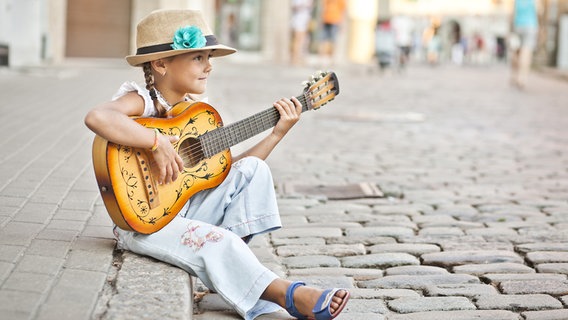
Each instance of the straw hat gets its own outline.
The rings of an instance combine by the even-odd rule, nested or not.
[[[136,42],[137,50],[135,55],[131,55],[126,57],[127,62],[133,66],[139,66],[146,62],[158,59],[196,51],[212,49],[212,56],[223,56],[231,54],[238,50],[218,43],[216,38],[206,23],[200,11],[190,10],[159,10],[153,12],[138,23],[137,28],[137,37]]]

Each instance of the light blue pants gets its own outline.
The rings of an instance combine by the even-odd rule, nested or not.
[[[264,300],[260,300],[260,296],[271,282],[277,278],[275,274],[261,264],[242,238],[275,230],[281,226],[271,173],[266,163],[257,158],[249,157],[234,163],[228,176],[218,187],[197,193],[171,222],[159,231],[149,235],[115,229],[119,249],[125,249],[141,255],[145,255],[176,266],[197,277],[209,288],[215,291],[245,319],[253,319],[259,315],[280,310],[278,305]]]

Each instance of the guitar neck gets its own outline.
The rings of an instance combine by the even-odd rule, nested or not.
[[[274,106],[263,111],[241,120],[205,133],[199,137],[205,157],[208,158],[216,154],[250,138],[275,126],[280,118],[279,112]],[[309,110],[304,95],[296,97],[302,105],[302,112]]]

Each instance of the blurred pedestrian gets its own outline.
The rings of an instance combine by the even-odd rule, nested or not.
[[[395,58],[397,55],[397,48],[396,44],[395,35],[390,22],[388,19],[382,19],[377,22],[375,33],[375,52],[380,70],[384,71],[391,67],[395,66]]]
[[[410,17],[403,15],[393,17],[391,22],[395,37],[396,45],[398,49],[398,64],[400,69],[404,69],[409,60],[412,47],[413,33],[413,29],[414,27],[413,22]]]
[[[538,29],[538,23],[537,10],[535,0],[515,0],[513,15],[513,28],[510,41],[510,45],[512,53],[511,64],[511,84],[517,88],[522,89],[526,87],[527,80],[531,65],[533,52],[536,46]]]
[[[288,99],[283,98],[273,104],[279,114],[279,119],[271,133],[242,155],[236,156],[226,178],[216,187],[195,193],[168,224],[151,234],[143,234],[114,227],[118,248],[155,258],[181,268],[200,279],[207,287],[216,292],[245,319],[253,319],[262,314],[276,311],[283,307],[293,316],[299,318],[306,316],[332,320],[342,311],[349,298],[349,292],[343,289],[321,290],[307,286],[302,282],[292,282],[281,278],[261,264],[246,243],[254,236],[280,228],[281,224],[270,170],[264,160],[298,120],[303,106],[296,98]],[[128,64],[142,68],[146,82],[145,88],[132,81],[124,83],[112,100],[94,107],[85,118],[86,125],[99,136],[122,146],[129,146],[148,155],[151,169],[159,185],[173,183],[184,170],[183,160],[173,147],[180,139],[166,129],[146,127],[133,120],[131,116],[152,117],[169,117],[178,102],[195,102],[195,96],[205,93],[208,78],[212,70],[211,58],[233,54],[235,49],[218,43],[199,11],[183,10],[162,10],[151,13],[137,25],[137,53],[126,57]],[[195,120],[207,111],[199,111],[199,104],[191,120]]]
[[[441,49],[441,39],[439,33],[440,27],[438,21],[434,20],[429,27],[426,28],[423,33],[423,45],[426,50],[426,56],[427,62],[431,65],[437,65],[439,61],[439,57]]]
[[[313,0],[291,0],[291,6],[292,14],[291,18],[292,40],[292,64],[297,65],[301,65],[304,63],[305,55],[307,48],[308,31],[312,17]]]
[[[321,42],[319,48],[320,57],[322,60],[323,64],[329,64],[333,62],[333,58],[335,51],[335,46],[341,23],[343,22],[346,8],[346,0],[322,0],[322,20],[323,26]]]

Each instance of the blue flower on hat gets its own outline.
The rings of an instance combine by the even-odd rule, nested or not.
[[[186,27],[181,27],[175,32],[173,40],[172,48],[176,50],[181,49],[189,49],[200,48],[204,47],[206,43],[206,39],[201,30],[201,29],[195,26],[184,26]]]

